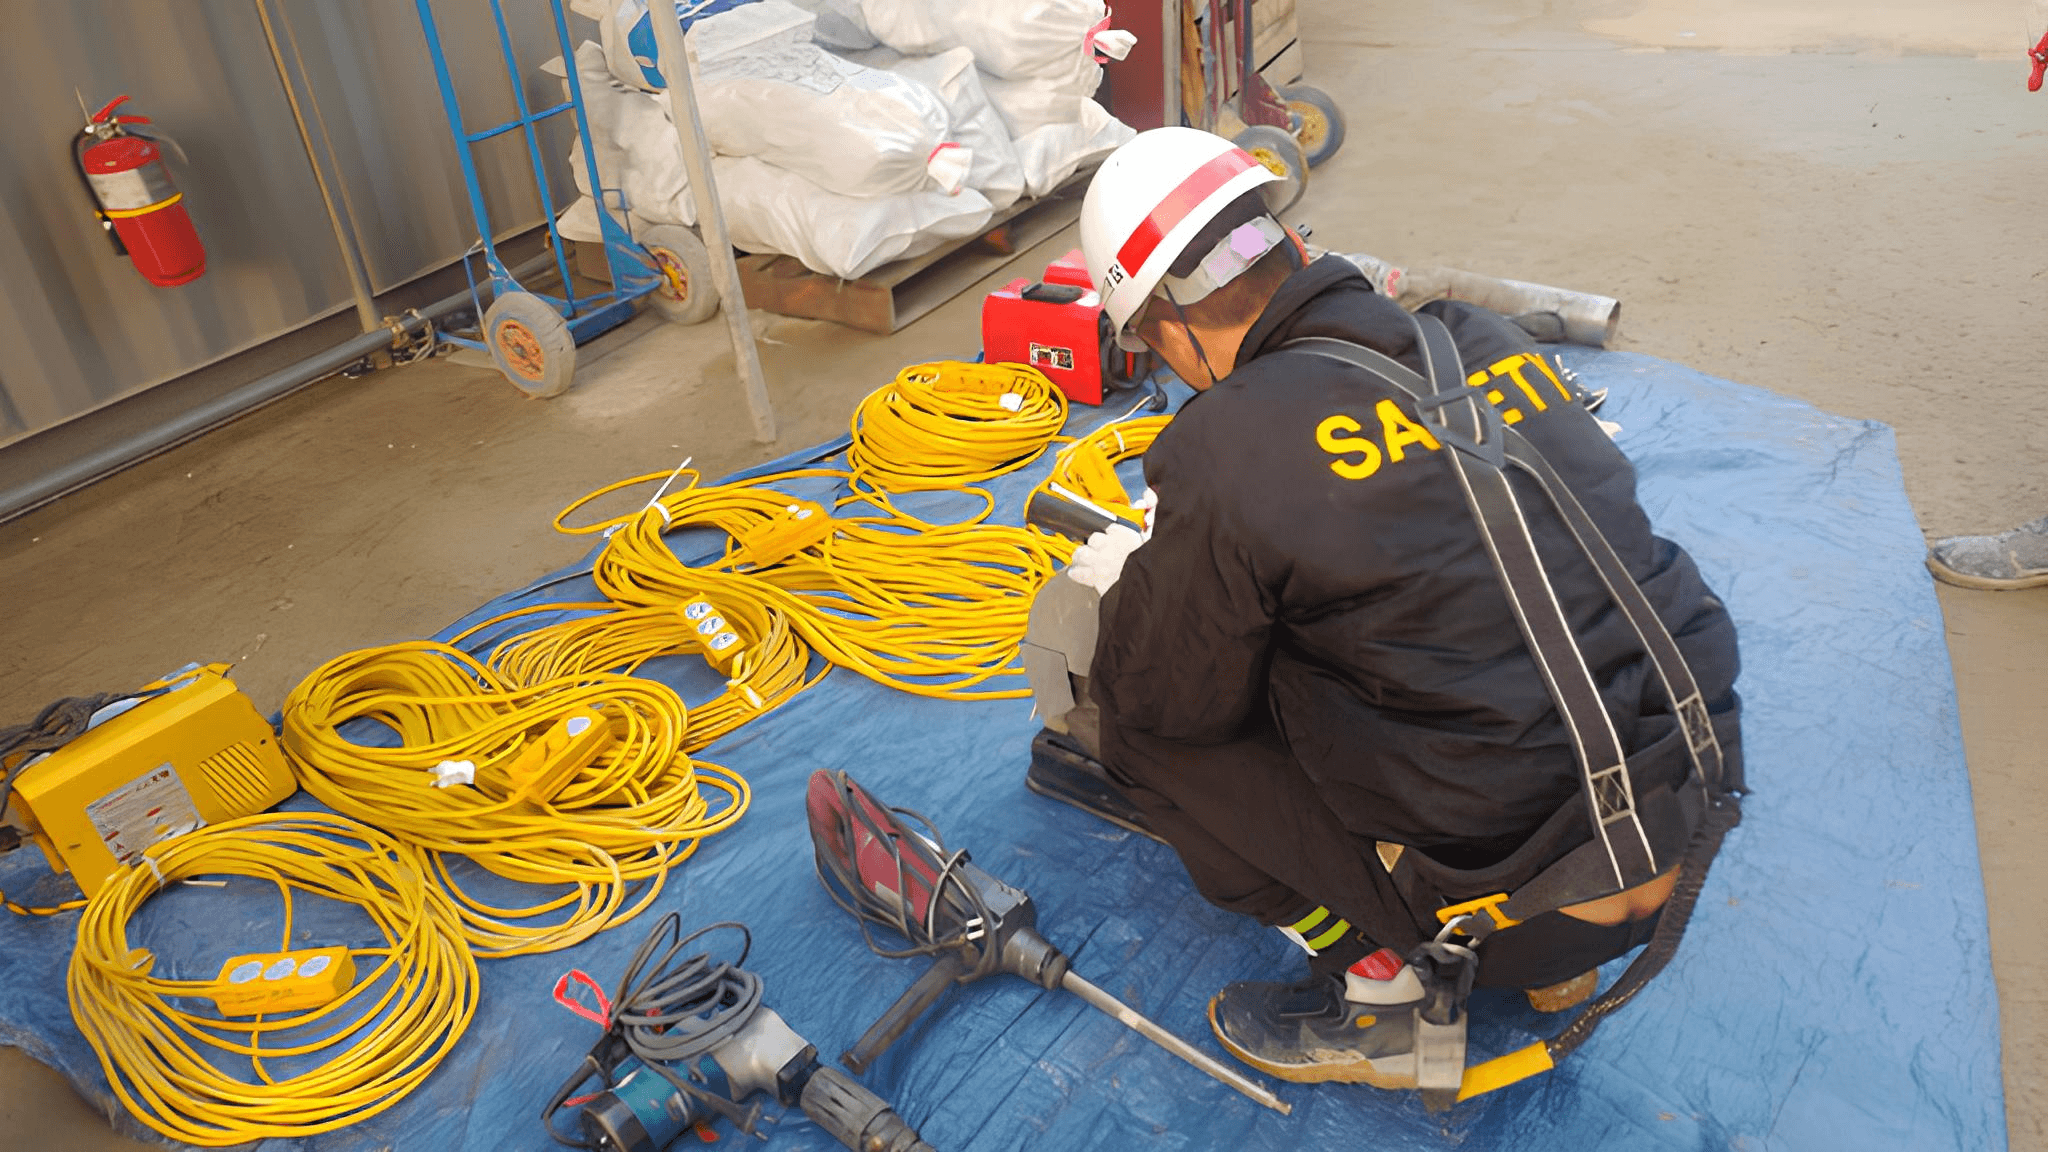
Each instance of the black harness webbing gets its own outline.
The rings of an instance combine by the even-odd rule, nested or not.
[[[1452,450],[1450,459],[1524,639],[1564,722],[1577,758],[1594,836],[1614,892],[1646,883],[1677,862],[1661,859],[1639,812],[1622,744],[1544,568],[1505,469],[1510,464],[1531,477],[1564,521],[1639,639],[1671,700],[1703,799],[1719,791],[1724,771],[1722,752],[1697,683],[1672,637],[1630,573],[1563,480],[1522,433],[1503,423],[1497,410],[1466,384],[1463,368],[1447,329],[1433,317],[1417,316],[1420,347],[1430,371],[1427,379],[1372,349],[1334,339],[1310,338],[1289,342],[1284,349],[1310,352],[1358,367],[1413,400],[1425,425]],[[1558,907],[1603,894],[1582,892],[1583,884],[1562,885]],[[1548,910],[1524,906],[1511,910],[1515,920]]]
[[[1673,638],[1636,581],[1568,486],[1536,448],[1465,382],[1465,371],[1448,329],[1432,316],[1414,316],[1427,377],[1367,347],[1330,338],[1303,338],[1282,346],[1343,362],[1365,372],[1412,400],[1424,425],[1451,450],[1448,456],[1524,639],[1571,738],[1594,837],[1541,870],[1487,910],[1446,925],[1480,942],[1504,918],[1516,921],[1644,884],[1682,862],[1684,870],[1649,944],[1612,988],[1582,1009],[1562,1034],[1543,1044],[1547,1063],[1578,1046],[1604,1016],[1628,1001],[1675,953],[1709,865],[1727,831],[1740,820],[1739,802],[1729,789],[1723,752],[1698,685]],[[1672,704],[1697,788],[1678,799],[1679,819],[1653,819],[1654,835],[1639,810],[1625,751],[1538,553],[1505,469],[1511,465],[1532,479],[1565,523],[1634,631]],[[1474,1079],[1468,1069],[1462,1099],[1541,1069],[1525,1059],[1518,1071]]]

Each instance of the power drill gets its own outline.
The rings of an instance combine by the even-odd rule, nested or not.
[[[817,1050],[761,1001],[761,979],[737,964],[714,961],[705,953],[676,959],[686,946],[716,928],[747,932],[743,925],[722,922],[682,937],[678,915],[670,913],[639,948],[614,1001],[605,1006],[606,1032],[544,1109],[542,1121],[557,1142],[598,1152],[661,1152],[685,1132],[723,1117],[742,1133],[760,1135],[761,1097],[798,1109],[845,1146],[864,1152],[934,1152],[930,1145],[884,1101],[849,1076],[818,1062]],[[570,1103],[581,1103],[576,1136],[558,1130],[553,1117]],[[572,1094],[595,1077],[604,1083],[600,1091],[572,1102]]]

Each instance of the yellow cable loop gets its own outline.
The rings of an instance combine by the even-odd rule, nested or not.
[[[993,496],[973,484],[1025,467],[1056,441],[1067,414],[1067,399],[1039,371],[1025,366],[941,362],[912,366],[864,399],[853,416],[847,471],[804,468],[775,477],[844,479],[854,492],[837,504],[860,506],[779,548],[755,542],[798,507],[789,496],[757,482],[698,489],[699,473],[688,468],[618,481],[576,500],[555,517],[555,528],[569,534],[605,533],[610,541],[594,575],[608,604],[537,605],[502,614],[456,637],[456,643],[521,616],[566,610],[591,613],[503,640],[487,662],[506,682],[527,685],[594,672],[630,672],[655,656],[706,652],[700,638],[677,613],[690,602],[704,600],[739,633],[744,646],[721,696],[692,710],[684,747],[697,750],[818,680],[806,674],[810,651],[902,690],[950,698],[1019,697],[1025,690],[978,690],[1013,662],[1032,594],[1052,570],[1053,555],[1032,532],[980,524],[994,508]],[[957,490],[982,498],[983,508],[962,523],[935,525],[895,508],[890,493]],[[730,538],[724,559],[701,570],[682,565],[661,536],[686,525],[714,528]],[[571,527],[569,517],[599,498],[660,479],[665,490],[643,509],[592,524]]]
[[[1026,501],[1027,509],[1031,495],[1048,494],[1058,498],[1054,485],[1082,497],[1136,525],[1143,523],[1141,514],[1133,507],[1132,499],[1115,470],[1118,463],[1143,455],[1172,418],[1170,414],[1131,419],[1108,424],[1077,440],[1059,453],[1050,474],[1035,487]],[[1040,534],[1063,564],[1070,559],[1076,543],[1056,534]]]
[[[267,1138],[288,1139],[332,1131],[385,1111],[420,1083],[460,1038],[473,1018],[478,998],[478,971],[454,905],[431,881],[422,852],[343,816],[310,812],[262,814],[223,822],[154,845],[145,862],[118,871],[87,904],[68,971],[72,1018],[95,1051],[118,1098],[137,1119],[167,1138],[218,1148]],[[349,991],[326,1005],[282,1015],[228,1019],[194,1008],[215,985],[214,979],[176,980],[153,976],[154,955],[130,942],[127,925],[139,908],[165,886],[196,875],[256,877],[276,884],[285,911],[279,951],[308,946],[292,938],[293,891],[359,906],[383,936],[383,946],[350,948],[358,976]],[[280,1078],[265,1062],[322,1055],[320,1063]],[[238,1063],[207,1051],[246,1058],[250,1076],[233,1075],[222,1066]],[[248,951],[262,951],[268,942],[251,942]]]
[[[522,616],[563,611],[591,613],[516,635],[496,644],[485,663],[508,682],[528,686],[594,672],[633,673],[648,660],[667,655],[705,655],[707,638],[676,604],[624,609],[610,602],[542,604],[513,610],[477,625],[452,639],[459,647],[467,638]],[[728,655],[726,688],[712,700],[689,708],[683,748],[696,752],[751,719],[774,708],[823,677],[829,664],[807,676],[810,652],[791,627],[787,615],[752,603],[712,604],[713,611],[739,636],[739,652]]]
[[[853,414],[847,461],[854,483],[894,493],[962,489],[1029,465],[1057,438],[1069,412],[1066,397],[1037,369],[1017,364],[977,364],[946,360],[903,368],[892,383],[865,396]]]
[[[653,680],[595,671],[521,686],[445,643],[415,641],[346,654],[317,669],[290,694],[283,707],[282,745],[306,790],[325,804],[436,854],[432,867],[456,902],[467,940],[485,958],[542,952],[567,947],[640,914],[660,893],[667,869],[691,855],[703,838],[732,826],[751,803],[747,783],[734,772],[691,760],[684,750],[688,711],[673,690]],[[515,774],[537,762],[520,754],[588,709],[609,723],[615,742],[546,790],[521,799]],[[485,903],[462,889],[440,854],[464,856],[497,876],[533,884],[572,886],[567,892],[529,907],[507,909]],[[346,739],[338,728],[355,718],[381,721],[399,736],[398,747],[376,748]],[[473,764],[474,783],[437,787],[436,767],[453,760]],[[706,791],[724,793],[723,804],[713,809]]]
[[[664,495],[660,506],[619,519],[592,573],[602,594],[618,604],[657,607],[703,598],[726,609],[749,604],[783,613],[804,642],[829,661],[899,690],[944,699],[1024,698],[1029,688],[983,688],[995,677],[1011,675],[1035,590],[1055,572],[1055,557],[1039,534],[1008,525],[930,523],[894,508],[881,493],[843,497],[841,506],[868,505],[872,514],[832,517],[817,540],[787,555],[756,556],[746,543],[793,507],[793,498],[758,481],[685,489]],[[729,537],[725,555],[702,566],[685,565],[667,545],[663,532],[688,527],[714,528]],[[777,475],[772,481],[847,474],[810,468]]]
[[[85,907],[88,902],[82,898],[70,899],[51,906],[24,906],[0,892],[0,906],[4,906],[8,911],[16,915],[46,917]]]

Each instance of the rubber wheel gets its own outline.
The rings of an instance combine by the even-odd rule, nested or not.
[[[1261,186],[1270,208],[1276,214],[1291,208],[1305,192],[1308,178],[1308,167],[1301,146],[1288,131],[1269,125],[1250,125],[1232,139],[1235,144],[1281,178],[1280,183]]]
[[[1332,98],[1320,89],[1307,85],[1290,85],[1279,88],[1278,93],[1296,119],[1297,125],[1295,134],[1309,166],[1313,168],[1321,165],[1338,151],[1345,139],[1345,121],[1342,113]]]
[[[681,225],[659,224],[642,227],[636,237],[644,249],[656,260],[663,274],[663,284],[647,296],[652,308],[667,320],[680,324],[698,324],[710,318],[719,308],[719,295],[711,272],[711,260],[706,247],[694,231]]]
[[[526,292],[511,292],[497,298],[486,312],[484,323],[485,341],[499,370],[518,388],[530,395],[541,398],[557,397],[571,386],[577,349],[567,323],[549,302]]]

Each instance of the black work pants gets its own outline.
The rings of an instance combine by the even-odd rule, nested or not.
[[[1331,950],[1346,962],[1382,945],[1404,954],[1420,939],[1421,928],[1378,857],[1375,841],[1346,830],[1267,720],[1242,739],[1215,745],[1186,745],[1119,728],[1105,710],[1100,741],[1104,766],[1160,837],[1175,849],[1199,892],[1213,904],[1272,925],[1290,923],[1318,904],[1349,921],[1364,938],[1349,949]],[[1480,948],[1480,985],[1540,987],[1570,979],[1646,942],[1657,917],[1611,927],[1590,924],[1553,912],[1496,934]]]

